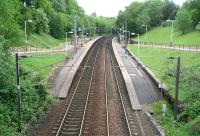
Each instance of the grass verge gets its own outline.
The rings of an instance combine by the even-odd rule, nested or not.
[[[167,85],[169,89],[169,92],[173,97],[175,93],[175,78],[167,76],[165,72],[175,73],[176,69],[176,61],[167,59],[170,56],[176,57],[179,56],[181,57],[181,72],[182,70],[180,81],[180,90],[179,97],[181,101],[186,101],[191,89],[191,85],[192,83],[195,88],[193,89],[198,89],[200,93],[200,85],[194,80],[196,80],[200,81],[200,79],[196,79],[193,77],[198,76],[199,76],[200,64],[199,57],[200,59],[200,53],[198,52],[189,52],[172,50],[155,48],[150,48],[140,47],[140,57],[141,61],[153,71],[157,76],[160,79]],[[135,54],[137,55],[137,46],[129,46],[128,48]]]
[[[55,54],[51,54],[35,55],[30,57],[24,58],[23,58],[20,60],[22,65],[22,67],[25,67],[23,68],[30,70],[28,71],[38,72],[41,77],[44,78],[48,75],[51,70],[53,65],[51,64],[55,64],[59,62],[65,58],[65,53],[59,53]]]
[[[171,36],[171,27],[158,27],[154,28],[147,33],[147,42],[162,43],[170,43],[171,39],[170,40]],[[193,31],[186,34],[182,35],[180,31],[174,30],[173,35],[173,43],[176,44],[183,44],[196,46],[196,45],[200,46],[200,32],[198,31]],[[145,41],[145,34],[144,34],[140,36],[140,40],[143,41]]]

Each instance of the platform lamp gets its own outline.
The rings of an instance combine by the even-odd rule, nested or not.
[[[137,55],[139,59],[139,50],[140,38],[139,34],[133,33],[130,34],[133,35],[137,35],[138,39],[138,54]]]
[[[32,23],[32,20],[26,20],[25,23],[25,30],[24,28],[25,34],[25,46],[27,52],[27,42],[28,44],[27,37],[27,22]]]
[[[145,27],[145,42],[147,42],[147,37],[148,25],[146,24],[145,26],[144,24],[141,26]]]
[[[66,42],[65,46],[66,54],[66,58],[68,56],[67,52],[68,48],[67,46],[68,44],[67,37],[68,39],[68,34],[73,34],[73,32],[71,31],[69,32],[64,33],[66,34]]]
[[[171,22],[171,47],[173,44],[173,34],[174,24],[174,20],[169,20],[169,19],[165,21],[170,22]]]

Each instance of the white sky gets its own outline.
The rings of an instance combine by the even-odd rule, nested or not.
[[[122,10],[132,2],[135,1],[146,1],[144,0],[77,0],[77,1],[79,5],[80,6],[85,10],[86,14],[90,15],[94,12],[98,13],[97,14],[97,16],[114,17],[116,17],[117,16],[119,11]],[[187,0],[173,0],[175,3],[181,6],[182,6],[182,4]]]

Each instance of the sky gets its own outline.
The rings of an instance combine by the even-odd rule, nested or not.
[[[116,17],[117,16],[119,11],[122,10],[124,10],[126,6],[128,6],[131,2],[135,1],[139,1],[142,2],[146,0],[77,0],[78,4],[84,9],[86,14],[90,15],[95,12],[96,12],[97,16],[114,17]],[[181,6],[187,0],[173,0],[175,3]]]

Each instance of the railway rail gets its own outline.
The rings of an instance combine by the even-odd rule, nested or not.
[[[63,100],[64,108],[62,108],[60,113],[53,128],[51,129],[51,133],[46,135],[59,136],[65,135],[82,136],[88,136],[93,135],[98,136],[100,135],[105,136],[105,135],[109,136],[113,135],[124,136],[145,136],[145,132],[140,120],[139,111],[133,111],[131,107],[132,107],[129,99],[128,94],[124,80],[113,51],[112,46],[112,38],[102,38],[93,44],[89,52],[84,59],[75,77],[68,93],[68,97]]]

